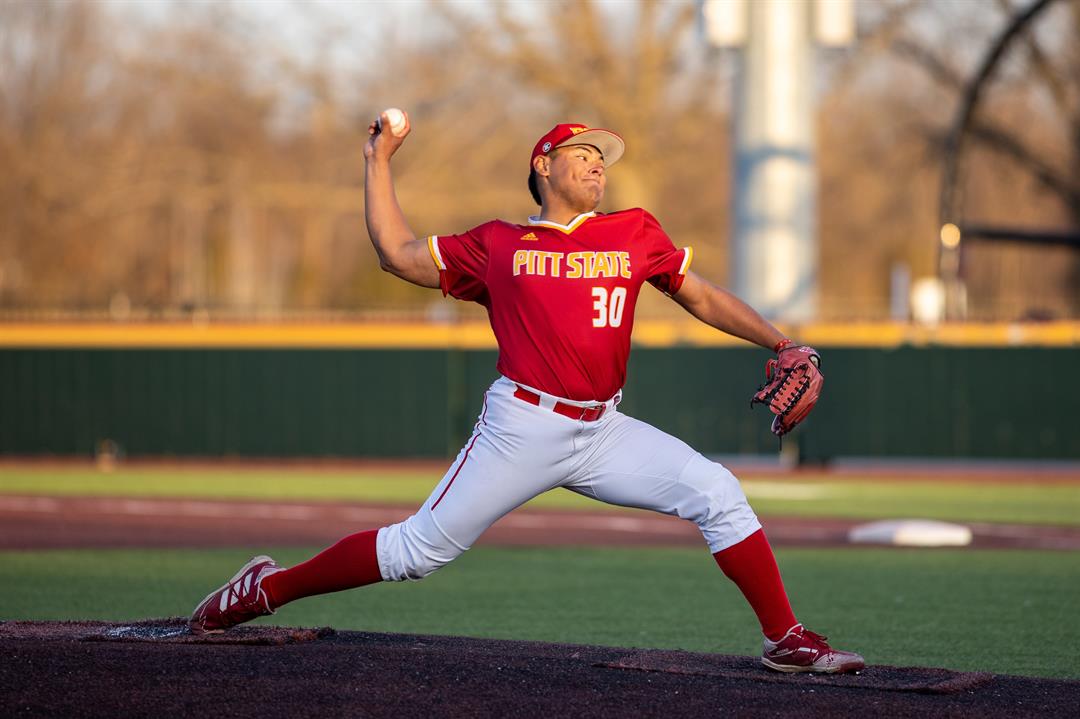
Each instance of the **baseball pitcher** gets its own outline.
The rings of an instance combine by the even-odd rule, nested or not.
[[[498,344],[498,377],[485,392],[473,434],[419,511],[401,523],[351,535],[302,564],[286,570],[264,555],[253,559],[197,606],[189,623],[193,632],[220,632],[300,598],[385,581],[420,580],[460,556],[500,517],[541,493],[560,486],[599,501],[674,515],[697,524],[720,569],[738,586],[758,617],[764,637],[763,665],[781,672],[850,672],[864,668],[862,656],[832,648],[822,636],[804,628],[793,615],[771,547],[735,476],[723,466],[707,459],[684,442],[619,411],[637,299],[646,283],[664,293],[705,324],[775,352],[767,367],[767,382],[752,398],[774,412],[773,432],[781,436],[806,417],[821,391],[820,357],[811,347],[797,346],[744,302],[691,272],[692,249],[675,246],[655,217],[640,207],[607,214],[597,212],[612,167],[624,153],[624,141],[616,133],[579,124],[559,124],[538,140],[530,155],[528,187],[541,212],[522,225],[496,219],[459,234],[415,237],[396,199],[390,161],[411,132],[407,115],[388,111],[370,125],[366,150],[366,224],[383,268],[406,281],[485,306]]]

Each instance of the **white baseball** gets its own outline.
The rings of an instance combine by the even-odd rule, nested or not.
[[[397,108],[390,108],[383,111],[390,123],[390,131],[395,136],[399,136],[404,132],[406,124],[405,115],[403,111]]]

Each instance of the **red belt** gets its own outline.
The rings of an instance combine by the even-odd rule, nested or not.
[[[551,410],[572,419],[588,422],[595,421],[601,418],[607,409],[607,404],[602,404],[583,407],[557,401]],[[518,385],[514,393],[514,397],[539,407],[541,400],[541,396]]]

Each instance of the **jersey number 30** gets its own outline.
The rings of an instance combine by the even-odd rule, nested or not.
[[[594,299],[593,307],[597,314],[592,321],[594,327],[599,328],[608,326],[613,327],[620,327],[626,298],[626,287],[614,287],[610,292],[604,287],[594,287],[591,292]]]

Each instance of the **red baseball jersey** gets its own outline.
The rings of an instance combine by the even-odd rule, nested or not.
[[[692,259],[692,248],[677,249],[652,215],[637,208],[609,214],[584,213],[566,225],[531,218],[527,227],[495,220],[458,235],[428,237],[429,249],[439,269],[442,291],[458,299],[475,301],[486,307],[499,348],[498,371],[509,379],[556,396],[579,401],[607,401],[624,385],[635,306],[641,286],[646,280],[669,295],[678,292]]]

